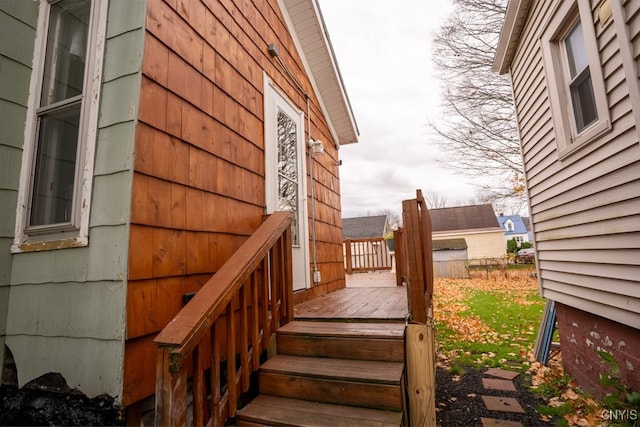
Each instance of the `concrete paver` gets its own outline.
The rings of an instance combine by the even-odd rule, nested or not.
[[[516,390],[515,386],[512,381],[503,379],[487,378],[483,378],[482,381],[484,389],[490,390],[511,391],[515,392]]]
[[[520,374],[517,372],[511,371],[498,368],[489,368],[485,373],[485,375],[488,375],[508,380],[512,380],[518,376]]]
[[[482,398],[488,410],[493,411],[507,412],[518,413],[526,413],[522,407],[516,399],[508,397],[489,396],[481,395]]]
[[[483,427],[523,427],[523,425],[519,422],[507,420],[502,420],[498,419],[481,417],[481,420]]]

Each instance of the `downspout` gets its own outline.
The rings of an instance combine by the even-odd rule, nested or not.
[[[317,256],[316,233],[316,223],[315,200],[315,183],[313,169],[314,162],[312,145],[313,141],[311,137],[310,105],[310,97],[305,91],[307,121],[308,151],[310,170],[311,203],[312,229],[312,236],[313,280],[314,283],[319,283],[321,280],[320,273],[317,267]]]

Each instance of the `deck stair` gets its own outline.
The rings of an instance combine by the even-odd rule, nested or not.
[[[357,425],[380,426],[398,426],[402,424],[402,393],[401,389],[404,367],[404,323],[358,323],[334,321],[291,321],[276,332],[277,353],[262,365],[259,372],[259,395],[245,407],[238,411],[236,421],[237,426],[342,426]]]

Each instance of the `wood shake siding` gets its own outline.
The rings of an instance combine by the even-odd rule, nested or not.
[[[629,84],[628,79],[637,79],[640,54],[640,2],[629,1],[623,6],[627,17],[626,27],[631,36],[634,70],[627,66],[620,45],[630,42],[618,39],[619,25],[609,20],[603,27],[598,20],[599,1],[592,1],[593,18],[612,126],[612,130],[560,161],[554,130],[548,91],[540,48],[542,29],[556,2],[532,1],[511,68],[514,95],[530,202],[532,225],[537,247],[543,296],[640,329],[640,278],[638,272],[640,257],[640,151],[637,126],[639,114],[636,97],[637,81]]]
[[[300,111],[306,111],[305,100],[267,51],[268,44],[277,43],[281,58],[310,96],[311,135],[324,141],[325,153],[317,157],[314,165],[316,226],[318,266],[322,274],[322,284],[298,295],[298,299],[344,286],[337,149],[317,98],[276,1],[154,0],[148,2],[133,184],[127,312],[124,405],[130,404],[154,393],[155,380],[155,348],[151,340],[181,308],[183,294],[197,291],[260,224],[265,210],[265,188],[263,70]]]

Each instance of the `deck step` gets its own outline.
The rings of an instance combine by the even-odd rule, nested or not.
[[[402,411],[401,384],[404,365],[400,362],[375,361],[277,355],[262,364],[259,375],[259,393],[290,398],[296,398],[313,401],[396,411]]]
[[[338,427],[367,426],[375,427],[398,426],[402,423],[402,413],[372,409],[351,407],[347,406],[305,401],[265,395],[260,395],[244,408],[238,411],[235,425],[240,426],[334,426]]]
[[[364,323],[305,321],[293,321],[280,328],[277,332],[277,348],[279,354],[325,357],[334,358],[402,362],[404,358],[404,323]]]

